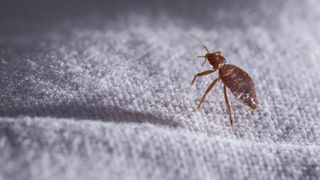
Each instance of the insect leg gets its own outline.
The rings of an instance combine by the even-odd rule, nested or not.
[[[214,86],[220,78],[215,79],[211,84],[210,84],[205,93],[202,97],[201,101],[200,102],[196,108],[195,111],[199,109],[204,100],[206,96]]]
[[[209,70],[207,70],[196,74],[193,79],[191,83],[190,89],[191,88],[195,81],[197,77],[204,76],[214,72],[216,70],[211,69]]]
[[[224,93],[225,103],[226,103],[229,116],[229,118],[231,125],[231,130],[233,134],[234,131],[234,124],[233,122],[231,109],[228,99],[226,88],[225,84],[223,88]]]

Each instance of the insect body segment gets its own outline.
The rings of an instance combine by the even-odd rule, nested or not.
[[[234,96],[242,102],[247,105],[254,110],[256,110],[257,106],[257,102],[256,93],[254,88],[254,84],[250,76],[244,71],[235,65],[227,64],[222,67],[219,72],[219,75],[224,83],[230,90]]]
[[[233,132],[233,122],[230,104],[229,103],[227,94],[226,87],[231,91],[233,95],[243,103],[248,106],[255,111],[257,107],[258,103],[257,101],[256,94],[253,81],[249,75],[245,71],[238,67],[234,65],[230,64],[226,64],[226,60],[220,51],[214,52],[215,53],[210,53],[207,47],[197,38],[193,36],[195,38],[201,43],[207,52],[205,56],[197,56],[205,58],[205,63],[207,59],[214,69],[212,69],[198,73],[195,75],[192,81],[191,86],[193,85],[197,77],[204,76],[212,73],[218,70],[220,76],[212,82],[209,86],[205,93],[202,97],[196,109],[197,110],[199,109],[209,91],[213,88],[217,81],[221,80],[224,84],[223,88],[225,100],[226,104],[232,129]]]
[[[220,69],[226,62],[226,60],[222,55],[220,51],[218,51],[214,53],[207,53],[205,57],[207,58],[209,62],[214,68],[215,69]]]

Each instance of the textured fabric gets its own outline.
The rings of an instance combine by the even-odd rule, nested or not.
[[[320,30],[320,2],[315,0],[295,1],[184,1],[177,1],[97,2],[91,4],[85,1],[67,3],[30,1],[28,6],[21,7],[15,3],[0,7],[0,179],[115,179],[119,180],[172,179],[320,179],[320,173]],[[189,90],[190,82],[196,73],[210,68],[208,63],[201,67],[202,60],[195,59],[195,55],[204,55],[205,51],[189,34],[193,34],[200,38],[212,51],[221,50],[228,63],[234,64],[246,70],[255,83],[259,105],[255,114],[228,92],[235,121],[235,135],[231,134],[221,83],[217,84],[207,97],[199,111],[193,111],[210,82],[217,77],[217,73],[198,78],[193,88]]]

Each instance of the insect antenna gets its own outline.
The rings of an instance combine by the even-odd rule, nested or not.
[[[209,52],[209,51],[207,47],[206,48],[206,44],[205,46],[204,44],[200,39],[195,36],[191,34],[190,36],[194,38],[198,41],[200,42],[207,52],[208,54]]]
[[[201,64],[204,65],[207,59],[206,60],[206,56],[196,56],[196,58],[205,58],[204,62]]]

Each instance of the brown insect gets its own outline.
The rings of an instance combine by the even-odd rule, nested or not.
[[[209,86],[202,97],[198,105],[195,110],[198,110],[203,102],[206,96],[219,80],[221,80],[223,84],[223,89],[225,101],[227,108],[231,125],[231,129],[233,133],[234,128],[234,124],[233,122],[231,109],[228,98],[227,93],[226,87],[228,87],[232,94],[243,103],[248,106],[255,112],[258,104],[255,91],[254,84],[251,78],[245,71],[238,67],[234,65],[230,64],[226,64],[226,60],[220,51],[215,52],[211,53],[208,49],[199,39],[192,35],[190,35],[201,43],[204,48],[207,52],[205,56],[196,56],[200,58],[205,58],[203,65],[207,59],[212,66],[212,69],[197,73],[194,77],[191,83],[191,88],[195,81],[197,77],[204,76],[212,73],[218,70],[220,76],[214,80]]]

